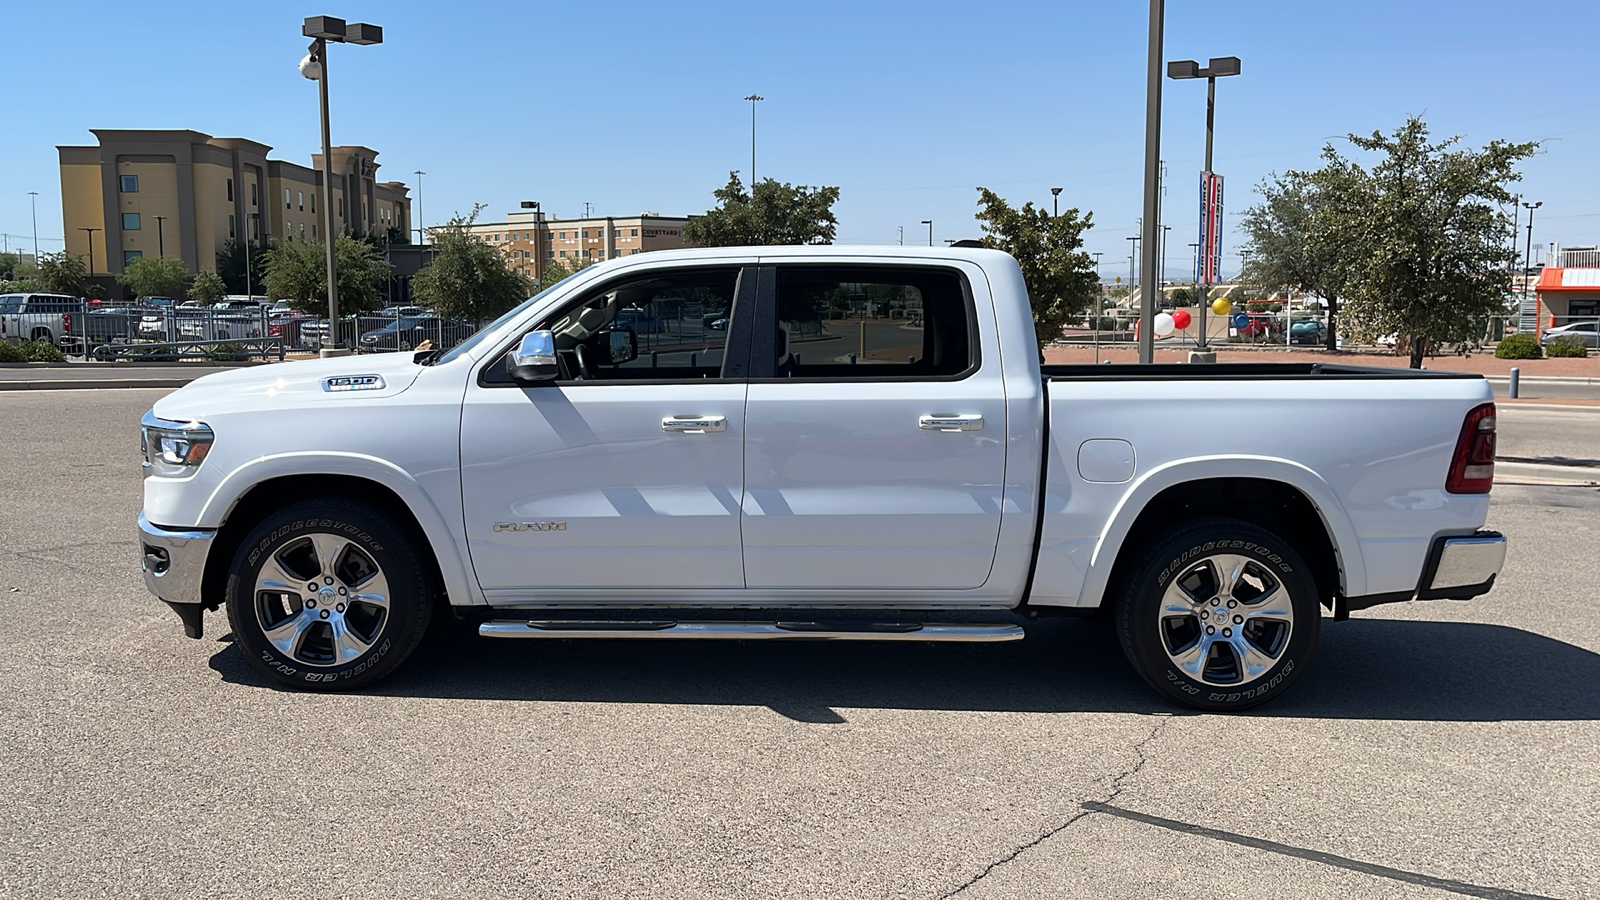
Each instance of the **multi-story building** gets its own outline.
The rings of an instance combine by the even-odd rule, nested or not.
[[[59,146],[66,250],[92,264],[96,281],[105,285],[135,257],[159,255],[182,259],[189,272],[215,271],[217,253],[229,239],[317,240],[323,236],[319,204],[327,200],[322,184],[321,155],[313,156],[313,168],[267,158],[270,146],[239,138],[216,138],[190,130],[96,130],[97,146]],[[376,182],[378,151],[358,146],[333,147],[335,231],[392,234],[396,242],[405,242],[412,226],[408,188],[403,182]]]
[[[683,228],[690,220],[686,217],[665,217],[649,211],[633,217],[597,217],[567,220],[548,218],[538,209],[509,213],[505,222],[474,224],[470,230],[477,240],[493,245],[504,253],[513,266],[530,278],[541,278],[551,263],[568,260],[601,261],[652,250],[680,248],[684,246]]]

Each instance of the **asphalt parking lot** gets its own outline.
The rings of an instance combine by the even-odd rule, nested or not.
[[[0,681],[0,897],[886,897],[1262,897],[1600,897],[1600,489],[1517,485],[1498,488],[1490,523],[1513,540],[1500,588],[1478,601],[1386,606],[1325,627],[1316,663],[1287,698],[1247,716],[1197,715],[1163,705],[1126,666],[1106,626],[1073,619],[1030,624],[1028,641],[1002,645],[499,643],[443,634],[373,693],[340,696],[279,692],[255,677],[214,615],[201,642],[184,639],[177,618],[144,592],[132,529],[140,505],[136,421],[161,390],[0,393]],[[1501,429],[1519,447],[1537,447],[1508,415]]]

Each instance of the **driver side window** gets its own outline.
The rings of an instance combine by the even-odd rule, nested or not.
[[[538,326],[553,333],[563,381],[584,381],[719,378],[722,374],[740,268],[733,266],[658,272],[604,285],[561,309]]]

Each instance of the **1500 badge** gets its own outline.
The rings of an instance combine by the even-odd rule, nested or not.
[[[526,522],[494,523],[494,532],[557,531],[567,531],[567,522],[543,521]]]
[[[342,392],[351,391],[382,390],[385,386],[384,379],[379,375],[373,374],[337,376],[326,378],[322,381],[323,389],[327,392]]]

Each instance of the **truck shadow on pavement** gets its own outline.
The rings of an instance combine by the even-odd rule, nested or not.
[[[849,709],[869,708],[1015,712],[1186,712],[1156,696],[1128,666],[1108,624],[1071,619],[1029,622],[1027,641],[1007,644],[896,644],[797,642],[701,642],[494,640],[478,637],[459,625],[431,636],[398,673],[364,692],[382,696],[474,700],[763,706],[797,722],[845,723]],[[1463,721],[1600,720],[1600,654],[1517,628],[1487,624],[1371,619],[1334,623],[1325,619],[1319,649],[1310,669],[1288,694],[1251,714],[1277,717]],[[229,636],[210,664],[228,682],[273,687],[250,667]]]

